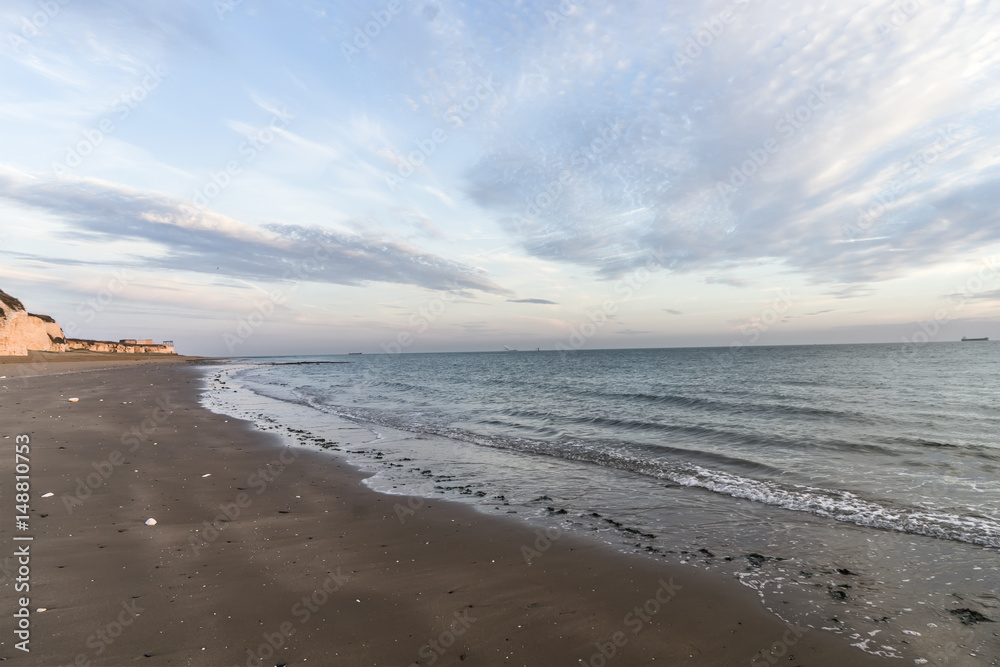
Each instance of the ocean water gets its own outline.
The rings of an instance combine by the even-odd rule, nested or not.
[[[569,531],[602,540],[615,548],[722,572],[759,591],[764,605],[786,620],[841,634],[864,651],[940,664],[995,664],[1000,649],[993,620],[1000,621],[997,562],[1000,545],[1000,345],[989,343],[938,343],[915,346],[860,345],[475,353],[373,355],[248,359],[214,369],[206,399],[213,409],[254,419],[270,428],[306,430],[309,442],[332,441],[341,418],[363,427],[363,436],[330,448],[375,473],[368,483],[377,490],[409,497],[442,497],[475,504],[484,511],[514,515],[554,531]]]

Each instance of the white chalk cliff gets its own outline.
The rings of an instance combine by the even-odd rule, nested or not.
[[[68,348],[62,328],[50,317],[43,315],[36,315],[28,313],[20,301],[0,290],[0,355],[24,356],[31,350],[61,352]]]

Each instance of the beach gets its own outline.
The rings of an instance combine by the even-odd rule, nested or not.
[[[6,625],[0,655],[14,664],[329,665],[550,665],[554,664],[801,665],[882,664],[830,634],[788,626],[764,610],[750,589],[694,569],[621,554],[595,541],[545,531],[453,503],[380,495],[361,484],[364,474],[330,452],[288,445],[288,440],[202,408],[197,400],[204,373],[183,358],[110,364],[90,356],[83,364],[50,361],[34,367],[37,375],[15,377],[17,363],[1,365],[4,451],[3,477],[13,476],[13,443],[20,434],[30,436],[31,480],[30,541],[30,654],[15,648],[13,577],[4,575]],[[5,525],[4,557],[13,556],[15,541]],[[345,420],[341,437],[348,440],[357,427]]]

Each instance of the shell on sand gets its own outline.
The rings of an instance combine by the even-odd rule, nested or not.
[[[69,402],[77,402],[81,399],[77,398],[71,398],[70,397]]]
[[[157,522],[154,518],[150,518],[145,521],[145,525],[149,526],[153,526],[157,524]]]

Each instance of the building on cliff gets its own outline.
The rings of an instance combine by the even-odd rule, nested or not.
[[[80,339],[67,339],[58,323],[49,316],[28,313],[21,301],[0,290],[0,356],[26,356],[28,351],[61,352],[83,350],[129,354],[176,354],[172,342],[160,344],[153,343],[150,339],[128,339],[117,342]]]

